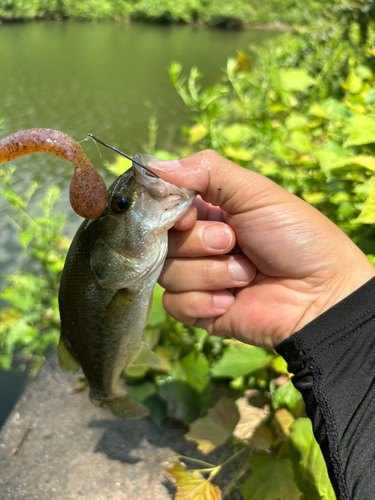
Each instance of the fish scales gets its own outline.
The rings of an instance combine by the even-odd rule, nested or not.
[[[83,222],[74,239],[68,253],[62,277],[59,298],[61,321],[61,336],[58,353],[62,369],[74,371],[81,366],[89,384],[91,401],[119,416],[135,418],[148,414],[148,409],[140,403],[129,397],[119,381],[124,368],[140,356],[140,361],[146,359],[155,362],[156,356],[142,344],[143,330],[146,324],[153,288],[161,272],[167,253],[167,231],[185,212],[194,200],[195,193],[172,185],[158,178],[154,178],[145,170],[134,164],[132,168],[120,176],[109,189],[106,209],[99,218]],[[137,154],[135,159],[145,165],[153,157]]]

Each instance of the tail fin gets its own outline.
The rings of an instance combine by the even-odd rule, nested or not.
[[[103,408],[109,411],[118,417],[122,417],[128,419],[135,419],[147,416],[150,414],[149,409],[144,405],[126,394],[116,397],[111,398],[107,397],[99,397],[90,392],[90,399],[92,403],[96,406]]]

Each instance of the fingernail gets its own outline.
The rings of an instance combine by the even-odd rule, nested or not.
[[[218,250],[225,250],[229,245],[231,241],[231,232],[226,228],[224,224],[215,224],[208,227],[204,229],[204,240],[207,247],[211,249]]]
[[[234,301],[234,297],[230,292],[226,291],[219,291],[214,294],[213,298],[214,304],[217,308],[222,309],[228,309],[232,305]]]
[[[167,160],[163,161],[152,161],[148,163],[148,166],[152,169],[163,171],[172,171],[177,170],[181,167],[180,166],[179,160]]]
[[[229,268],[232,279],[237,282],[248,282],[252,280],[254,276],[254,269],[250,262],[246,258],[242,258],[236,257],[238,258],[231,258],[229,264]]]

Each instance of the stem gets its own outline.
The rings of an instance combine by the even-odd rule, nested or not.
[[[208,479],[208,481],[211,481],[221,470],[224,467],[234,459],[246,450],[246,448],[243,448],[240,450],[214,469],[210,475]]]
[[[210,467],[209,471],[217,467],[209,463],[196,459],[188,457],[179,454],[175,454],[176,458],[182,459],[185,460],[190,461],[199,465],[206,466]]]

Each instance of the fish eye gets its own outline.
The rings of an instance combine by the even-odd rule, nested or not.
[[[112,208],[113,212],[118,213],[118,214],[123,212],[128,209],[130,205],[130,201],[128,197],[124,195],[120,195],[122,196],[118,196],[113,200],[112,204]]]

